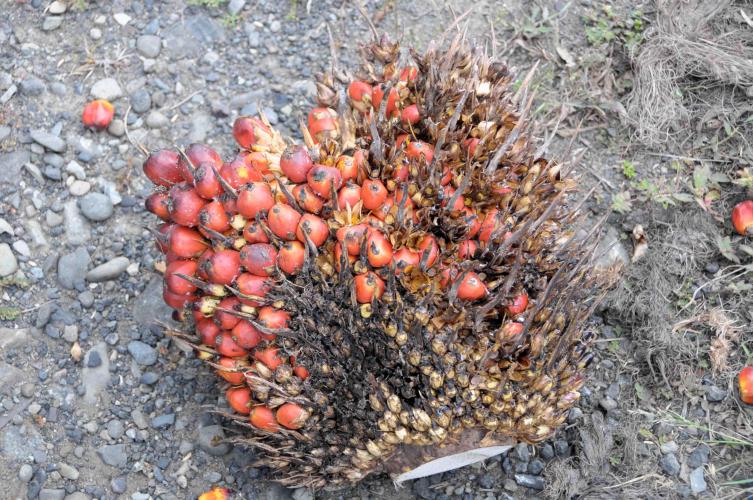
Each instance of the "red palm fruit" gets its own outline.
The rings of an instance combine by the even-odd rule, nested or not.
[[[180,260],[181,260],[181,257],[169,250],[166,254],[166,258],[165,260],[168,265],[173,262]]]
[[[203,198],[212,200],[225,192],[216,174],[215,171],[219,172],[219,168],[212,163],[208,162],[204,162],[196,166],[193,183],[197,194]]]
[[[402,163],[396,166],[393,172],[392,178],[400,182],[404,182],[408,177],[410,172],[409,165],[406,163]]]
[[[249,273],[244,273],[237,277],[236,284],[239,292],[247,296],[252,296],[262,300],[271,289],[271,285],[267,278],[261,276],[257,276]],[[241,297],[240,299],[241,303],[254,307],[258,307],[262,304],[256,300]]]
[[[173,222],[183,226],[192,227],[199,225],[199,213],[203,207],[207,202],[197,194],[194,188],[189,183],[181,183],[173,185],[169,192],[169,197],[170,201],[169,205],[171,218]]]
[[[261,174],[265,174],[269,172],[271,162],[271,158],[268,154],[264,152],[260,152],[252,151],[244,158],[245,163]]]
[[[201,225],[217,232],[223,233],[230,228],[230,218],[225,210],[225,206],[219,201],[215,200],[208,203],[202,208],[199,214],[199,221]]]
[[[753,200],[746,200],[736,205],[733,210],[731,215],[732,223],[738,234],[745,236],[753,236]]]
[[[152,152],[142,166],[145,174],[154,184],[162,186],[169,187],[184,180],[179,164],[179,156],[177,152],[165,149]]]
[[[384,221],[386,216],[389,214],[394,205],[394,195],[389,195],[386,199],[384,203],[376,210],[370,213],[379,220]]]
[[[282,154],[279,161],[282,172],[292,183],[301,183],[306,181],[308,172],[313,166],[313,162],[308,152],[307,148],[303,145],[289,145]]]
[[[479,240],[486,243],[490,240],[491,236],[498,228],[501,222],[498,209],[491,209],[486,214],[481,225],[478,235]]]
[[[245,149],[250,149],[252,145],[268,146],[272,144],[273,136],[272,132],[268,126],[258,117],[241,116],[236,119],[233,126],[233,135],[238,144]]]
[[[182,295],[171,292],[165,285],[163,288],[163,299],[166,304],[170,307],[177,310],[181,310],[189,303],[195,302],[198,298],[195,295],[189,294]]]
[[[248,368],[247,364],[237,359],[223,357],[219,359],[218,364],[227,370],[218,369],[217,374],[228,382],[233,385],[242,385],[245,381],[244,373]]]
[[[738,376],[738,382],[740,398],[745,404],[753,404],[753,366],[745,366],[740,372]]]
[[[417,105],[415,103],[404,108],[401,113],[401,121],[405,126],[409,125],[413,125],[417,124],[420,120],[420,113]]]
[[[114,107],[109,101],[102,99],[97,99],[87,103],[82,112],[82,121],[85,126],[98,129],[103,129],[109,126],[114,116]]]
[[[156,215],[164,221],[170,221],[169,202],[169,197],[167,192],[163,191],[154,191],[145,201],[145,208],[150,212]]]
[[[306,380],[309,376],[309,370],[304,367],[299,365],[299,366],[294,367],[293,371],[295,375],[299,377],[302,380]]]
[[[375,268],[378,268],[386,266],[392,261],[393,253],[392,243],[381,233],[375,232],[369,235],[367,243],[367,258],[370,265]]]
[[[189,258],[198,257],[206,250],[208,243],[201,235],[198,231],[183,226],[175,225],[171,229],[169,235],[169,241],[168,248],[179,257],[184,258]]]
[[[367,158],[368,154],[367,150],[361,149],[356,149],[352,154],[353,159],[354,167],[357,173],[365,172],[368,168],[368,160]]]
[[[464,214],[462,218],[468,228],[467,238],[474,238],[478,233],[482,227],[482,223],[480,219],[476,213],[471,209],[466,207],[464,210]]]
[[[512,316],[516,316],[524,312],[528,305],[529,299],[527,293],[524,291],[519,292],[521,293],[516,294],[513,298],[511,303],[507,305],[507,309],[508,313]]]
[[[198,266],[197,275],[203,280],[208,281],[209,277],[205,270],[209,267],[209,262],[214,254],[214,250],[210,248],[204,251],[199,257],[197,261]]]
[[[443,190],[443,196],[441,204],[442,207],[446,207],[452,198],[456,191],[453,187],[449,186],[445,186]],[[464,197],[462,195],[458,195],[449,210],[458,211],[465,209]]]
[[[226,212],[231,217],[239,213],[237,207],[237,201],[235,195],[229,193],[225,193],[218,197],[218,200],[222,203],[224,208]]]
[[[324,165],[316,164],[309,172],[307,176],[307,183],[316,194],[327,200],[331,199],[332,189],[336,192],[340,189],[343,181],[343,177],[340,170],[334,167],[328,167]]]
[[[276,419],[279,424],[286,428],[295,430],[296,429],[300,429],[305,423],[309,416],[308,412],[295,403],[285,403],[278,408],[276,412]]]
[[[362,242],[366,235],[369,227],[363,223],[343,227],[337,230],[336,237],[339,243],[345,242],[348,254],[355,256],[359,255]]]
[[[302,184],[295,187],[292,192],[293,196],[300,207],[310,213],[319,214],[323,208],[324,202],[312,189],[308,184]]]
[[[278,432],[279,427],[275,419],[274,414],[267,406],[254,406],[251,410],[249,418],[250,423],[255,427],[262,430],[273,433]]]
[[[202,344],[209,346],[214,346],[216,343],[216,338],[222,331],[218,325],[212,320],[208,318],[202,318],[197,320],[196,325],[196,330],[199,334]]]
[[[312,137],[319,143],[323,142],[327,139],[337,139],[339,135],[339,127],[338,116],[335,110],[328,108],[315,108],[309,113],[308,120],[308,130]]]
[[[358,303],[370,303],[374,299],[380,299],[384,293],[385,285],[383,280],[373,272],[370,271],[366,273],[357,275],[354,280],[354,284],[356,293],[356,299]]]
[[[524,329],[524,325],[521,323],[513,322],[509,322],[504,325],[500,331],[499,335],[502,339],[507,341],[512,340],[516,338],[523,333]]]
[[[272,208],[275,203],[273,194],[269,185],[263,182],[252,182],[239,192],[237,200],[237,206],[239,213],[249,220],[253,220],[258,213],[266,213]]]
[[[248,223],[245,227],[243,231],[243,237],[249,244],[258,243],[269,243],[269,239],[259,223],[253,221]]]
[[[208,262],[208,266],[206,270],[210,282],[223,285],[230,285],[240,273],[240,253],[234,250],[227,249],[216,251],[212,257]]]
[[[215,344],[215,348],[220,355],[232,358],[245,356],[249,353],[237,344],[232,338],[229,332],[222,332],[216,337]]]
[[[318,216],[311,214],[304,214],[300,220],[296,232],[296,238],[305,244],[306,240],[305,236],[306,234],[316,248],[324,244],[329,236],[329,228],[325,222]]]
[[[198,266],[197,262],[193,260],[178,260],[169,264],[166,269],[164,275],[164,281],[169,290],[173,293],[181,295],[185,295],[195,291],[197,287],[187,280],[177,275],[180,274],[191,277],[195,276]]]
[[[240,252],[240,259],[243,266],[249,272],[255,275],[265,277],[270,276],[274,270],[277,254],[275,247],[267,243],[255,243],[243,247]]]
[[[335,167],[340,171],[341,177],[343,182],[352,181],[357,181],[359,170],[359,164],[354,156],[344,155],[340,155],[335,163]]]
[[[387,117],[395,117],[399,116],[398,103],[398,92],[396,88],[392,87],[390,90],[389,96],[387,100],[385,113]],[[373,107],[376,112],[379,112],[386,89],[386,84],[379,84],[373,88],[371,99]]]
[[[393,259],[395,263],[396,273],[397,275],[404,271],[410,266],[415,267],[419,266],[420,262],[420,254],[417,252],[406,247],[403,247],[394,252]]]
[[[413,82],[416,80],[418,73],[418,69],[413,66],[409,66],[402,69],[399,76],[399,80],[402,82]]]
[[[479,247],[478,243],[474,240],[463,240],[458,245],[458,257],[463,260],[472,259]]]
[[[275,370],[279,366],[281,365],[283,361],[280,357],[278,353],[278,349],[275,347],[270,347],[263,349],[257,349],[254,353],[254,358],[262,363],[271,370]]]
[[[335,269],[339,272],[341,268],[341,263],[342,253],[341,246],[338,242],[334,247],[334,255]],[[355,256],[348,254],[347,257],[350,266],[352,266],[355,262],[357,260]]]
[[[214,313],[215,322],[223,329],[230,330],[238,324],[241,320],[241,318],[233,313],[239,311],[241,307],[241,304],[238,298],[234,297],[226,297],[219,302]]]
[[[348,181],[340,190],[338,194],[338,205],[341,210],[345,210],[349,204],[352,209],[361,199],[361,186],[350,181]]]
[[[406,156],[410,159],[416,160],[420,159],[422,155],[424,156],[427,164],[430,164],[433,158],[434,150],[433,152],[434,146],[425,142],[420,141],[416,140],[409,143],[406,149]]]
[[[267,221],[270,230],[277,236],[285,240],[295,240],[296,229],[302,215],[289,205],[277,203],[269,210]]]
[[[278,267],[284,272],[289,275],[293,275],[297,274],[302,270],[305,258],[305,246],[299,241],[286,241],[281,247],[278,253],[277,260]]]
[[[421,240],[418,246],[420,253],[421,261],[424,261],[427,269],[433,266],[439,255],[439,246],[434,236],[430,235],[426,235]],[[428,254],[425,259],[424,256],[425,254]]]
[[[477,274],[473,272],[467,272],[457,288],[457,297],[464,300],[478,300],[484,298],[488,293],[486,286]]]
[[[261,173],[251,166],[247,161],[248,154],[238,154],[232,161],[223,165],[219,171],[221,177],[234,189],[238,189],[245,184],[258,181],[263,181],[263,177]]]
[[[249,322],[245,320],[241,320],[232,330],[231,333],[235,342],[244,349],[251,350],[257,346],[262,340],[261,332]]]
[[[388,192],[381,180],[377,179],[366,179],[362,185],[361,196],[363,203],[363,207],[369,210],[376,210],[387,200]]]
[[[164,254],[168,252],[169,236],[172,229],[176,225],[170,222],[166,222],[161,224],[155,236],[155,243],[157,248],[160,252]]]
[[[189,145],[185,151],[185,157],[179,157],[179,167],[184,179],[191,184],[194,180],[194,170],[203,163],[208,163],[212,165],[219,171],[223,165],[223,161],[219,154],[214,149],[207,145],[194,143]],[[191,161],[189,163],[186,158]]]
[[[226,390],[226,397],[231,408],[238,413],[246,415],[250,414],[251,408],[251,390],[247,387],[232,387]]]
[[[402,148],[407,140],[408,140],[409,136],[408,134],[400,134],[396,136],[394,150],[396,151]]]
[[[451,169],[448,167],[444,169],[443,176],[440,181],[441,186],[446,186],[451,182],[453,178],[453,174]]]
[[[508,186],[500,186],[493,189],[493,192],[501,196],[503,196],[511,192],[512,192],[512,188]]]
[[[480,139],[476,138],[470,138],[463,141],[462,144],[463,148],[467,151],[470,157],[474,157],[479,143],[480,143]]]
[[[371,108],[371,104],[372,86],[365,82],[359,81],[353,81],[348,87],[347,91],[352,103],[353,107],[363,113],[367,113]]]
[[[259,310],[257,318],[259,322],[268,328],[273,330],[286,329],[288,326],[288,322],[290,318],[290,314],[286,311],[269,306],[264,306]]]

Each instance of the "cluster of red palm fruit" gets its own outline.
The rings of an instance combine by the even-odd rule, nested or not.
[[[303,144],[287,143],[264,117],[238,117],[232,131],[241,151],[227,163],[210,146],[194,144],[183,150],[158,150],[144,162],[144,171],[157,187],[145,206],[165,221],[157,233],[159,247],[166,254],[164,300],[196,328],[191,338],[200,354],[229,385],[225,393],[236,418],[252,429],[244,442],[265,452],[259,463],[275,468],[284,484],[320,487],[358,480],[381,466],[401,446],[438,444],[469,429],[481,429],[508,438],[536,442],[551,435],[578,398],[584,370],[591,358],[582,325],[593,308],[592,281],[582,243],[573,243],[572,214],[563,201],[574,186],[553,162],[534,156],[525,113],[530,107],[521,89],[513,93],[508,70],[459,42],[448,52],[432,51],[401,63],[398,45],[383,39],[365,48],[365,65],[357,75],[328,75],[318,82],[318,104],[301,124]]]

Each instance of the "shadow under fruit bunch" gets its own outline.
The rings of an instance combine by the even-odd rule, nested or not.
[[[597,302],[595,280],[591,277],[590,238],[575,238],[575,209],[568,208],[574,184],[554,162],[536,156],[526,115],[531,103],[525,84],[515,92],[508,68],[458,39],[445,52],[432,47],[424,54],[408,54],[385,38],[362,48],[363,64],[354,74],[338,69],[318,81],[318,105],[301,125],[303,145],[283,139],[264,117],[238,117],[232,131],[241,151],[227,163],[209,146],[193,144],[184,151],[157,150],[144,162],[145,173],[157,186],[145,205],[166,222],[158,229],[158,246],[165,254],[164,299],[194,331],[174,334],[188,340],[222,379],[233,418],[243,427],[237,440],[258,449],[258,465],[269,466],[273,477],[286,485],[337,488],[376,472],[404,472],[458,444],[474,448],[487,443],[537,442],[550,437],[580,396],[590,337],[583,325]]]

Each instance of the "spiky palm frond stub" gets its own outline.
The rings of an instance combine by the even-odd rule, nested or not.
[[[149,200],[148,207],[168,222],[159,230],[161,247],[167,254],[165,297],[169,304],[195,320],[200,354],[230,385],[226,394],[239,422],[248,428],[240,440],[258,449],[260,459],[284,485],[336,487],[382,470],[408,447],[451,445],[470,432],[490,440],[536,442],[549,438],[576,402],[590,356],[583,325],[597,300],[585,240],[573,238],[574,211],[567,203],[574,184],[555,163],[535,156],[527,114],[531,104],[526,81],[516,92],[509,70],[458,39],[445,51],[430,49],[423,55],[405,53],[386,39],[363,48],[364,65],[355,76],[337,70],[318,83],[319,104],[302,127],[305,146],[288,146],[263,118],[238,118],[233,133],[244,151],[226,164],[207,146],[193,145],[179,154],[166,151],[155,152],[144,165],[148,176],[161,186]]]

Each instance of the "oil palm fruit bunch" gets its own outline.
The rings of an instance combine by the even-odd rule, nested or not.
[[[165,257],[164,299],[190,327],[190,333],[172,333],[189,341],[220,378],[234,419],[242,426],[238,440],[258,450],[259,465],[268,466],[273,477],[286,485],[335,488],[358,481],[370,473],[410,469],[409,453],[420,462],[472,435],[485,442],[539,442],[551,436],[577,401],[591,355],[586,321],[597,302],[598,288],[591,272],[588,238],[575,238],[574,184],[555,162],[537,156],[532,141],[526,80],[516,89],[509,69],[458,38],[445,50],[431,48],[423,54],[408,53],[384,37],[362,48],[363,64],[354,74],[336,67],[318,80],[318,105],[301,122],[302,144],[284,139],[264,117],[238,117],[232,131],[241,151],[228,162],[207,145],[153,152],[143,166],[156,188],[145,205],[165,222],[155,233]]]

